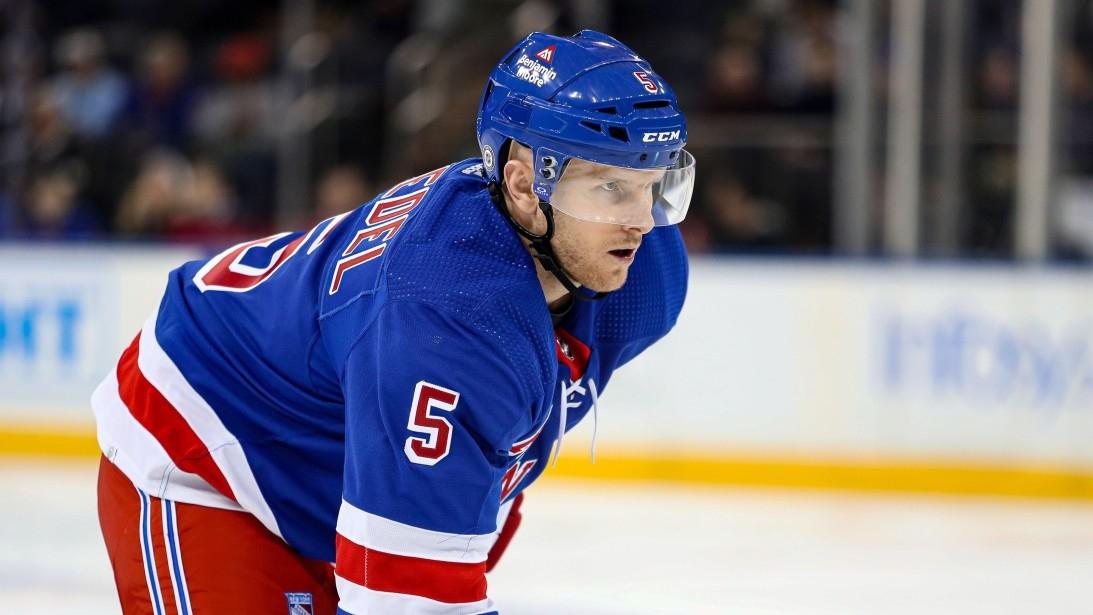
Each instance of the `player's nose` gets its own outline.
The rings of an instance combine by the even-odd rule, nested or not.
[[[649,233],[655,225],[654,219],[651,211],[642,216],[641,218],[630,221],[622,227],[629,232],[635,231],[643,235]]]

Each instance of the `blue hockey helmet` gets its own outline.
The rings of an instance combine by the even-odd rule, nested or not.
[[[694,184],[694,157],[683,149],[687,139],[686,123],[672,89],[652,69],[648,63],[620,41],[599,32],[584,30],[568,38],[535,32],[516,45],[492,71],[482,97],[477,120],[477,134],[487,180],[500,186],[504,161],[499,158],[511,139],[532,149],[535,193],[543,201],[565,213],[585,220],[642,226],[650,221],[657,226],[679,223],[686,215]],[[651,199],[643,198],[640,212],[597,204],[581,198],[578,202],[554,202],[555,188],[573,158],[597,164],[628,169],[658,171],[650,183]]]

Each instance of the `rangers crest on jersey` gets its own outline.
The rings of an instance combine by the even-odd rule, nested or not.
[[[312,593],[302,592],[290,592],[285,594],[288,605],[288,615],[314,615],[313,602],[313,598]]]

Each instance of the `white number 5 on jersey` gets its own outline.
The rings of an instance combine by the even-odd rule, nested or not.
[[[449,454],[452,435],[452,425],[447,419],[433,412],[452,412],[458,403],[460,393],[421,380],[416,386],[407,426],[408,430],[423,436],[410,436],[405,440],[404,450],[409,460],[414,463],[431,466],[436,464]]]

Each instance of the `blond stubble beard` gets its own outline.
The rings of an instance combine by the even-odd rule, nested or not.
[[[591,290],[599,292],[608,292],[619,290],[627,280],[629,267],[620,263],[612,267],[605,263],[611,262],[603,246],[582,246],[572,239],[577,234],[568,230],[574,222],[565,214],[560,215],[555,211],[555,233],[551,243],[562,267],[573,280]]]

